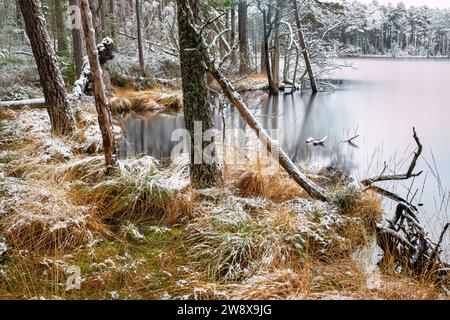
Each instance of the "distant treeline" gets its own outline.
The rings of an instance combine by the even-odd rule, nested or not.
[[[341,26],[328,34],[328,40],[337,40],[348,49],[347,52],[351,55],[379,55],[402,56],[448,56],[450,52],[450,9],[433,9],[426,6],[408,8],[401,2],[397,6],[387,5],[380,5],[375,1],[371,4],[367,5],[356,2],[343,3],[341,10],[336,10],[334,14],[341,15],[342,19]]]

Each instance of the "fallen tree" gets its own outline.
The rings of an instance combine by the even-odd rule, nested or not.
[[[411,202],[392,192],[373,184],[379,182],[407,180],[421,175],[422,171],[414,173],[417,162],[422,152],[423,148],[415,129],[413,127],[413,136],[416,143],[417,147],[410,165],[406,173],[402,174],[385,174],[387,168],[387,164],[380,175],[361,181],[365,188],[364,190],[371,190],[398,203],[396,209],[394,216],[391,220],[387,219],[387,225],[377,224],[376,228],[378,244],[385,254],[384,259],[393,259],[395,266],[395,270],[399,272],[410,272],[421,275],[425,272],[431,272],[440,279],[447,277],[450,270],[450,265],[440,258],[442,252],[441,247],[444,236],[449,227],[448,223],[445,225],[437,243],[435,243],[429,239],[418,217],[419,213],[418,207],[412,204]]]
[[[201,35],[201,29],[195,25],[192,11],[188,8],[187,14],[190,20],[192,28],[199,36],[202,42],[199,46],[199,49],[209,73],[214,77],[229,100],[236,108],[249,126],[252,128],[258,138],[265,146],[267,150],[279,163],[286,171],[293,180],[313,198],[324,201],[329,201],[330,197],[326,190],[317,185],[302,173],[284,151],[277,141],[273,140],[257,121],[248,108],[239,93],[238,94],[230,82],[221,72],[218,65],[210,55],[208,50],[208,46]]]
[[[46,98],[39,98],[35,99],[18,100],[14,101],[0,101],[0,107],[10,108],[12,109],[19,108],[23,106],[28,106],[32,107],[41,108],[45,107],[47,103],[45,99]]]

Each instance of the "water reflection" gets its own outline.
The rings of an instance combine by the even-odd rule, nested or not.
[[[252,111],[266,129],[280,129],[278,139],[291,158],[298,163],[303,162],[320,166],[332,165],[345,170],[357,179],[380,173],[386,160],[391,171],[402,171],[408,163],[415,146],[412,136],[412,127],[415,126],[425,147],[423,158],[419,161],[417,170],[424,170],[425,174],[416,180],[412,189],[409,182],[392,184],[384,186],[405,196],[416,194],[416,201],[424,203],[425,219],[432,226],[433,232],[449,219],[448,183],[450,179],[450,151],[447,141],[450,136],[450,91],[448,87],[450,60],[400,60],[378,59],[357,59],[352,61],[356,69],[344,69],[330,76],[343,81],[337,91],[320,93],[315,96],[297,93],[275,97],[265,95],[246,97]],[[121,144],[121,156],[145,153],[160,157],[169,157],[172,147],[177,143],[169,141],[173,130],[184,127],[182,115],[159,115],[148,118],[129,117],[125,122],[127,137]],[[233,107],[229,106],[223,110],[227,128],[245,128],[245,123]],[[310,136],[321,140],[325,136],[329,137],[324,147],[309,145],[305,142]],[[214,113],[216,128],[223,129],[220,112],[216,107]],[[352,143],[343,142],[356,134],[361,136]]]

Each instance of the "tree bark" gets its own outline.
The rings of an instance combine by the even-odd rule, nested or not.
[[[261,41],[261,51],[260,56],[261,54],[260,63],[260,72],[262,73],[266,73],[267,71],[266,58],[265,41],[265,35],[263,35],[263,37]]]
[[[249,73],[251,70],[250,53],[249,49],[248,34],[248,16],[247,18],[248,10],[248,5],[247,0],[239,0],[238,12],[239,34],[239,49],[240,69],[240,73],[243,74]]]
[[[82,29],[72,28],[73,50],[73,58],[75,63],[77,78],[79,78],[81,74],[83,67],[83,59],[86,54],[83,31]],[[69,0],[69,4],[72,6],[73,5],[78,5],[78,0]]]
[[[141,14],[140,2],[139,0],[135,0],[136,2],[136,17],[137,25],[136,23],[137,29],[138,47],[139,61],[140,71],[143,77],[144,75],[145,77],[145,67],[144,54],[142,36],[142,35],[140,14]]]
[[[207,53],[205,45],[202,50],[205,62],[208,67],[209,72],[213,75],[230,101],[238,110],[248,125],[253,129],[257,136],[265,145],[268,151],[273,157],[277,158],[280,164],[297,184],[303,188],[311,197],[324,201],[329,201],[329,197],[325,191],[306,177],[295,165],[285,152],[283,151],[278,142],[274,141],[258,122],[246,105],[242,98],[234,89],[232,85],[221,73],[216,67]]]
[[[115,167],[117,159],[117,155],[115,139],[112,129],[112,123],[111,114],[108,106],[109,102],[105,92],[105,88],[102,78],[102,72],[99,59],[97,47],[95,41],[95,32],[93,26],[92,17],[89,6],[88,0],[80,0],[80,5],[84,30],[86,47],[91,71],[91,81],[92,81],[98,119],[100,129],[102,134],[104,154],[105,154],[105,162],[108,173]]]
[[[313,93],[317,93],[318,92],[318,88],[317,84],[312,67],[307,47],[305,41],[302,29],[297,0],[293,0],[294,12],[297,27],[298,31],[299,41],[303,54],[304,59],[306,67],[310,81],[311,88]]]
[[[204,132],[214,128],[212,113],[209,102],[206,80],[206,70],[202,62],[202,57],[199,47],[201,43],[201,36],[196,33],[189,21],[188,14],[189,9],[193,11],[194,19],[198,20],[199,8],[199,0],[177,0],[178,10],[180,57],[182,80],[184,106],[184,114],[186,127],[195,143],[191,143],[190,154],[191,178],[193,184],[198,187],[207,187],[215,184],[221,179],[221,173],[217,165],[217,161],[208,161],[211,163],[205,163],[203,156],[203,151],[208,145],[212,152],[213,158],[216,158],[214,140],[210,142],[203,141],[203,136]],[[201,136],[195,131],[196,123],[201,123]],[[202,139],[200,144],[197,140]]]
[[[121,25],[125,25],[126,19],[126,5],[125,0],[120,0],[119,5],[119,13],[120,21]]]
[[[232,8],[231,11],[230,17],[231,21],[230,22],[231,26],[230,37],[230,47],[233,48],[234,48],[236,41],[236,12],[235,8]],[[235,52],[232,52],[231,57],[231,63],[233,66],[236,65],[237,61]]]
[[[115,10],[115,0],[109,0],[109,6],[107,14],[108,19],[107,20],[109,27],[111,37],[114,39],[116,35],[116,31]]]
[[[263,38],[264,48],[263,46],[264,52],[262,53],[264,56],[264,60],[265,70],[266,72],[269,85],[269,90],[272,90],[273,86],[272,70],[271,69],[269,55],[269,33],[267,29],[267,23],[268,17],[265,9],[262,10],[263,18],[263,26],[264,40]]]
[[[20,7],[24,20],[26,32],[29,38],[34,56],[36,61],[41,83],[46,101],[49,104],[47,109],[50,117],[53,133],[60,135],[68,135],[72,133],[75,127],[73,117],[67,95],[63,78],[60,70],[55,60],[54,52],[50,44],[48,36],[43,23],[44,20],[35,0],[19,0]]]
[[[284,1],[279,0],[278,2],[276,15],[275,18],[274,42],[274,49],[272,59],[272,84],[270,89],[271,93],[277,95],[279,91],[280,79],[280,24],[284,5]]]
[[[298,183],[311,197],[324,201],[330,201],[329,195],[326,191],[306,177],[295,165],[292,161],[282,149],[278,142],[272,139],[266,131],[261,126],[248,108],[240,95],[236,91],[233,86],[229,81],[219,70],[216,66],[208,51],[207,46],[204,41],[197,28],[194,28],[185,15],[180,13],[179,20],[183,18],[190,27],[190,35],[195,38],[197,44],[195,53],[200,56],[196,57],[202,59],[208,68],[208,72],[214,77],[221,87],[223,91],[232,104],[236,107],[246,122],[254,131],[261,142],[265,145],[268,152],[277,159],[280,165],[285,169],[292,179]],[[178,0],[179,3],[187,0]]]
[[[60,55],[64,54],[67,50],[68,47],[67,44],[65,29],[64,16],[64,1],[62,0],[54,0],[55,20],[56,24],[56,28],[58,43],[58,54]]]

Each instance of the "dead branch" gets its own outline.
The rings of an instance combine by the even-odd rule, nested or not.
[[[31,99],[12,101],[0,101],[0,107],[10,108],[12,109],[19,108],[23,106],[27,106],[39,108],[40,107],[45,107],[46,103],[46,102],[45,98],[39,98],[35,99]]]
[[[344,141],[346,143],[354,143],[352,142],[361,136],[359,135],[360,134],[356,135]]]
[[[209,73],[214,77],[221,87],[224,93],[230,101],[238,110],[246,122],[254,131],[259,139],[265,146],[267,150],[279,163],[296,182],[313,198],[325,201],[329,201],[329,196],[327,192],[307,178],[295,165],[283,150],[277,141],[273,140],[257,121],[248,108],[240,95],[236,91],[230,82],[220,71],[218,67],[208,51],[208,47],[203,38],[202,41],[198,46]],[[200,36],[199,28],[193,22],[193,14],[189,8],[187,13],[190,18],[192,28]]]
[[[418,147],[416,152],[414,152],[414,156],[408,170],[405,174],[400,174],[386,175],[382,174],[378,176],[363,180],[361,182],[366,188],[377,182],[388,181],[403,180],[407,180],[411,178],[420,176],[424,172],[422,171],[417,173],[413,173],[418,159],[422,152],[423,148],[422,144],[421,144],[416,132],[416,128],[413,128],[413,136]]]
[[[397,194],[374,185],[375,182],[386,181],[406,180],[418,176],[423,172],[413,174],[418,159],[422,152],[423,148],[417,135],[415,128],[413,128],[414,135],[413,136],[418,147],[414,155],[408,170],[405,174],[389,175],[384,174],[387,168],[386,163],[380,175],[360,182],[365,186],[365,190],[371,190],[398,203],[394,216],[391,220],[387,220],[388,226],[378,224],[376,228],[378,244],[383,251],[393,257],[396,270],[403,272],[407,271],[416,274],[422,274],[427,271],[433,272],[436,277],[440,278],[448,276],[448,264],[440,258],[440,248],[443,238],[449,227],[448,223],[440,235],[437,245],[429,239],[418,218],[419,213],[418,208]]]

